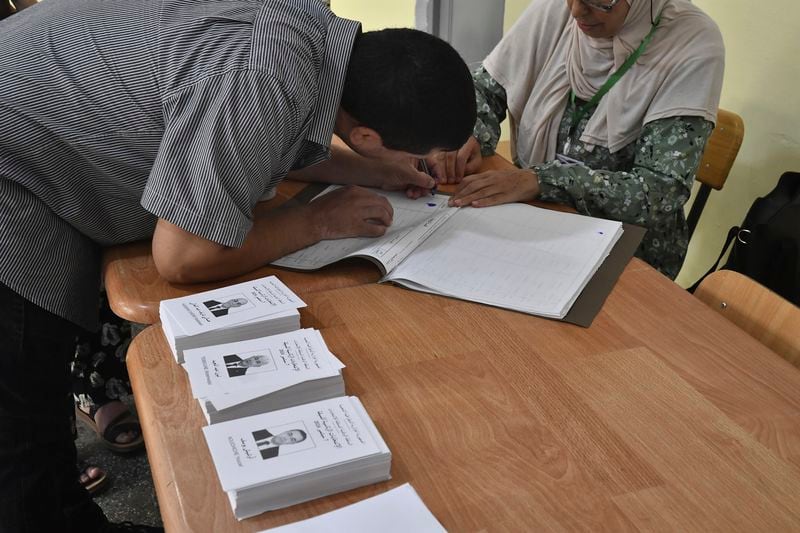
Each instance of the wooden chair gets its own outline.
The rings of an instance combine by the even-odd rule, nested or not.
[[[800,368],[800,308],[753,280],[737,272],[729,270],[719,270],[706,277],[695,292],[695,296],[734,323],[742,329],[796,366]]]
[[[716,190],[722,189],[742,143],[744,132],[744,126],[742,118],[737,114],[719,108],[716,126],[707,143],[704,154],[697,172],[696,179],[701,184],[691,207],[687,220],[690,239],[695,229],[712,188]]]

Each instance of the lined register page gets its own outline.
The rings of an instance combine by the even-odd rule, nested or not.
[[[447,207],[448,196],[438,195],[413,200],[406,197],[404,192],[394,192],[380,191],[390,202],[394,210],[393,223],[382,237],[375,238],[369,237],[326,240],[286,256],[272,263],[276,266],[304,270],[314,270],[346,258],[360,256],[371,257],[383,265],[383,274],[394,268],[424,240],[453,214],[455,210]],[[321,194],[326,194],[337,187],[330,187]]]
[[[553,318],[563,318],[579,294],[622,234],[622,223],[544,209],[524,204],[508,204],[489,208],[462,208],[391,272],[384,279],[418,290],[435,293]]]

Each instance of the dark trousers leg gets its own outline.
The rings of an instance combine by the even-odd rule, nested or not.
[[[71,429],[70,412],[72,408],[70,375],[68,366],[73,352],[76,329],[74,325],[32,304],[0,283],[0,532],[95,532],[105,523],[104,514],[77,481],[76,452]]]

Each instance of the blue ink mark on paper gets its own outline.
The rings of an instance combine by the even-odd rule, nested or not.
[[[427,206],[432,207],[436,207],[437,204],[435,203],[429,202],[428,201]]]
[[[603,235],[604,235],[604,232],[602,231],[598,231],[598,234]]]

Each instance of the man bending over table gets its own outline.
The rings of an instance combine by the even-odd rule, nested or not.
[[[196,282],[233,277],[323,239],[381,235],[392,222],[392,210],[386,199],[358,185],[403,190],[416,197],[435,185],[432,178],[416,169],[416,161],[442,150],[455,150],[467,140],[475,120],[475,103],[470,73],[457,53],[443,41],[412,29],[361,33],[359,23],[335,17],[319,0],[270,0],[241,2],[186,0],[60,0],[40,3],[0,22],[0,305],[0,522],[4,531],[116,531],[78,482],[68,411],[72,408],[68,367],[77,328],[96,326],[101,247],[153,237],[153,257],[161,275],[173,282]],[[294,170],[298,178],[351,185],[304,206],[255,213],[257,201]],[[334,133],[351,149],[330,146]]]

